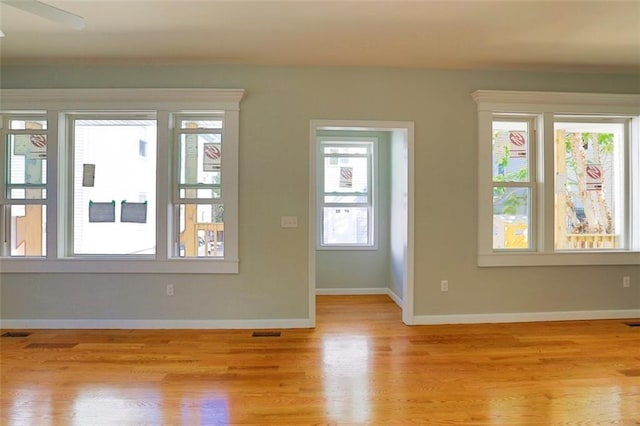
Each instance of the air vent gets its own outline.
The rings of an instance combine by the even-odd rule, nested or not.
[[[78,343],[51,343],[45,342],[43,343],[33,343],[26,346],[27,349],[70,349],[78,345],[76,344]]]
[[[279,337],[281,336],[281,332],[279,331],[255,331],[252,333],[252,337]]]
[[[3,334],[0,337],[5,337],[22,338],[30,336],[31,333],[25,332],[7,332]]]

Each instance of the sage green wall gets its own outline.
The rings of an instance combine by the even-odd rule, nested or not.
[[[378,141],[378,154],[377,197],[379,207],[377,211],[378,217],[378,248],[374,250],[316,250],[316,288],[320,289],[371,288],[388,288],[390,284],[389,280],[390,272],[390,152],[391,132],[339,131],[319,131],[317,136],[356,137],[375,137]]]
[[[415,315],[579,310],[640,309],[640,266],[493,268],[476,267],[477,227],[477,151],[476,106],[469,94],[478,89],[640,93],[640,76],[561,73],[427,70],[372,68],[284,67],[184,65],[76,65],[2,66],[0,77],[1,88],[166,87],[243,88],[247,94],[241,105],[240,148],[240,273],[236,275],[12,274],[0,274],[2,319],[66,318],[167,319],[226,319],[307,318],[308,305],[308,197],[309,119],[415,121]],[[281,230],[280,215],[298,215],[300,228]],[[175,298],[164,297],[165,285],[176,284]],[[633,287],[623,290],[620,277],[630,275]],[[439,292],[440,279],[449,279],[450,292]]]

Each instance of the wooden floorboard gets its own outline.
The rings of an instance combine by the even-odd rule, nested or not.
[[[458,425],[546,425],[561,424],[594,425],[607,424],[640,425],[640,327],[628,327],[623,320],[421,326],[403,326],[400,309],[386,296],[318,296],[316,329],[281,329],[281,335],[252,337],[253,330],[29,330],[29,337],[0,337],[1,365],[1,425],[298,425],[337,424]]]

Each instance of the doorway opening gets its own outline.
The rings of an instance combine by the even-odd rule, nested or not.
[[[405,324],[413,324],[413,262],[414,126],[413,122],[376,121],[312,120],[310,124],[309,271],[309,318],[312,325],[316,322],[316,294],[387,294],[402,308],[402,319]]]

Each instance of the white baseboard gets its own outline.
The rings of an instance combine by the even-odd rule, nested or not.
[[[388,294],[389,288],[316,288],[316,294],[319,295],[373,295]]]
[[[308,319],[236,320],[121,320],[99,319],[5,319],[0,321],[0,329],[155,329],[275,329],[298,328],[313,328],[312,322]],[[412,325],[464,324],[483,323],[533,322],[542,321],[590,320],[603,319],[635,319],[640,318],[640,309],[622,310],[578,311],[554,312],[509,313],[485,314],[435,315],[422,315],[414,316]],[[374,293],[323,293],[324,294],[387,294],[401,307],[402,302],[397,295],[388,289],[375,289],[386,291]]]
[[[270,329],[293,328],[312,328],[313,326],[309,319],[280,319],[258,320],[122,320],[100,319],[5,319],[0,321],[0,329]]]
[[[515,313],[475,314],[429,315],[415,315],[413,325],[459,324],[486,323],[534,322],[549,321],[584,320],[611,319],[623,319],[640,318],[640,309],[631,309],[629,310],[613,310],[579,311],[541,312]]]
[[[403,301],[394,291],[389,288],[387,291],[388,296],[401,308],[403,307]]]

